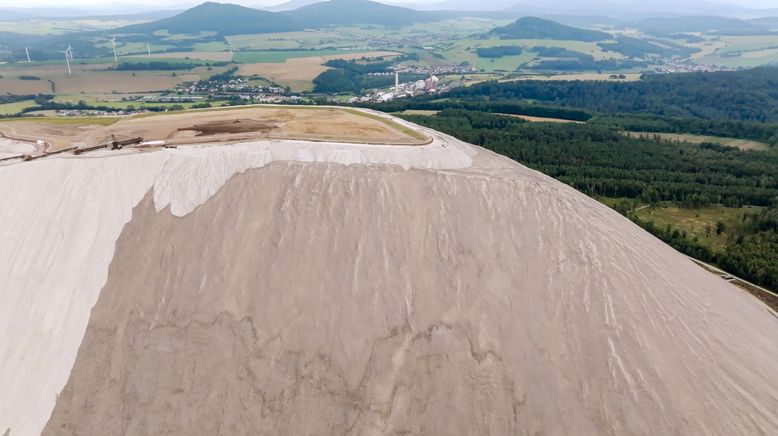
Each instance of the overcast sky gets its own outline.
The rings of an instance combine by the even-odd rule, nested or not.
[[[111,3],[137,4],[162,6],[170,5],[177,9],[186,6],[196,5],[206,0],[172,0],[168,1],[148,0],[118,0],[114,2],[107,2],[103,0],[0,0],[0,7],[33,7],[48,6],[62,8],[73,6],[104,5]],[[720,0],[714,2],[732,4],[746,7],[759,8],[778,8],[778,0]],[[269,5],[282,3],[286,0],[237,0],[231,1],[215,0],[222,3],[235,3],[250,6]],[[554,0],[516,0],[516,4],[547,6],[554,3]],[[392,0],[382,2],[395,4],[408,3],[432,3],[436,0]],[[642,0],[612,0],[621,3],[633,3],[643,5],[647,4]],[[580,4],[585,5],[586,1],[582,0]]]

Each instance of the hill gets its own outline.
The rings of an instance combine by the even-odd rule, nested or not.
[[[303,29],[303,25],[287,15],[254,9],[232,4],[224,4],[207,2],[174,16],[156,21],[123,27],[116,31],[126,33],[150,33],[167,29],[170,33],[197,34],[201,32],[216,32],[221,35],[226,35],[283,32]]]
[[[778,395],[774,339],[778,318],[757,300],[701,268],[614,211],[563,184],[508,159],[433,131],[403,124],[432,138],[424,147],[258,140],[245,144],[101,153],[98,158],[59,155],[0,167],[0,273],[4,305],[0,305],[0,411],[0,426],[8,434],[311,434],[778,434],[778,411],[769,406]],[[372,112],[367,118],[402,123]]]
[[[519,19],[515,22],[503,27],[496,28],[492,32],[504,39],[545,39],[568,40],[590,42],[594,42],[613,39],[612,35],[599,31],[587,30],[560,24],[556,22],[544,19],[533,17],[524,17]]]
[[[275,5],[262,8],[263,9],[274,12],[289,11],[320,2],[320,0],[289,0],[289,1]]]
[[[116,31],[127,33],[149,33],[164,30],[174,33],[196,34],[207,31],[216,32],[221,35],[251,34],[281,32],[340,25],[375,25],[396,26],[409,25],[413,23],[440,19],[437,15],[365,0],[332,0],[311,4],[307,2],[297,2],[286,6],[293,7],[299,3],[308,5],[289,11],[273,12],[249,8],[237,5],[207,2],[172,17],[152,22],[123,27]]]
[[[307,27],[320,27],[340,25],[373,24],[371,25],[400,26],[408,25],[418,22],[433,21],[437,19],[435,15],[403,7],[393,6],[366,0],[331,0],[302,7],[286,13],[290,17],[302,23]]]

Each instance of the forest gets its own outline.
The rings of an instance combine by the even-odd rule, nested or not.
[[[392,112],[415,109],[430,110],[457,108],[496,113],[537,116],[581,121],[638,132],[683,133],[754,140],[774,146],[778,144],[778,67],[722,73],[709,73],[656,76],[648,75],[638,82],[590,81],[540,81],[486,82],[469,87],[455,89],[441,96],[421,97],[370,106],[376,109]],[[570,58],[550,62],[569,62],[588,61],[585,57]]]
[[[477,48],[476,52],[479,57],[486,58],[501,58],[505,56],[509,56],[520,55],[522,52],[522,48],[519,46],[496,46],[494,47],[487,47]]]
[[[733,236],[723,252],[716,252],[676,229],[660,228],[650,221],[641,221],[626,207],[615,207],[637,223],[679,250],[702,260],[716,263],[734,273],[766,287],[778,288],[778,212],[775,205],[778,198],[778,154],[774,151],[745,151],[713,144],[690,144],[660,141],[650,135],[640,138],[628,137],[613,127],[591,124],[530,123],[514,117],[463,109],[444,109],[434,116],[404,115],[405,119],[452,135],[504,155],[549,175],[591,196],[631,199],[648,204],[668,202],[691,208],[717,204],[733,207],[747,205],[763,207],[760,212],[747,215],[737,229],[731,229]]]
[[[621,113],[718,120],[771,123],[778,123],[778,67],[761,67],[747,70],[707,73],[669,74],[663,75],[645,74],[640,81],[631,82],[583,81],[518,81],[497,83],[493,81],[454,90],[447,97],[457,99],[498,101],[503,100],[531,100],[550,105],[557,105],[601,113]]]

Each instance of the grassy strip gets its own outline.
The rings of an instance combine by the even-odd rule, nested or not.
[[[17,122],[21,121],[46,123],[56,125],[101,125],[106,126],[114,124],[122,118],[120,117],[21,117],[17,118],[0,119],[0,122]]]

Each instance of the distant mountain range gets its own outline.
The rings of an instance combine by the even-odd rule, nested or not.
[[[322,0],[289,0],[289,1],[276,5],[268,7],[257,7],[260,9],[277,12],[294,10],[299,8],[317,3]]]
[[[439,18],[434,14],[365,0],[331,0],[307,5],[290,11],[275,12],[244,7],[238,5],[207,2],[174,16],[151,22],[123,27],[116,31],[128,33],[150,33],[166,29],[172,33],[183,33],[216,32],[221,35],[249,34],[282,32],[341,25],[370,24],[393,26],[409,25],[416,22],[432,21]]]
[[[391,26],[407,25],[418,22],[431,21],[437,19],[436,15],[417,10],[364,0],[332,0],[308,5],[285,13],[290,17],[302,23],[307,27],[317,27],[337,25],[372,24]]]
[[[207,2],[171,17],[146,23],[127,26],[116,30],[125,33],[151,33],[162,30],[167,30],[171,33],[181,33],[194,34],[202,32],[216,32],[222,35],[226,35],[281,32],[299,30],[304,28],[303,24],[286,15],[254,9],[232,4],[224,4]]]

